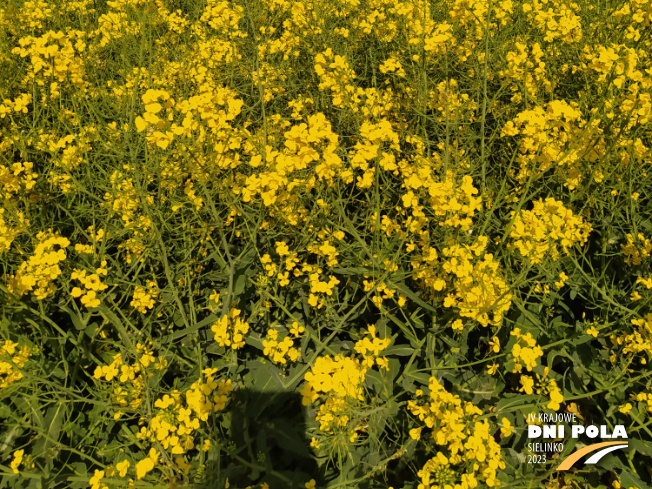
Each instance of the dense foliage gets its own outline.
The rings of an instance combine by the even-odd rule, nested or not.
[[[115,487],[468,489],[489,487],[602,488],[649,487],[652,474],[652,309],[652,179],[652,0],[485,0],[32,0],[3,0],[0,9],[0,488],[111,488]],[[575,414],[585,424],[626,426],[630,446],[590,465],[557,473],[558,461],[592,439],[565,440],[563,453],[548,453],[545,463],[528,463],[527,414],[556,411]]]

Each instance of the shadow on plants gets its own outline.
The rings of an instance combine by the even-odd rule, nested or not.
[[[281,488],[287,489],[304,488],[307,481],[315,478],[320,485],[319,469],[310,449],[310,443],[306,436],[306,418],[301,396],[297,393],[260,391],[245,388],[234,391],[230,402],[228,430],[230,436],[225,445],[226,459],[221,461],[221,469],[212,462],[206,481],[215,481],[202,486],[207,489],[220,487],[218,481],[228,475],[230,487],[245,487],[265,482],[270,489]]]

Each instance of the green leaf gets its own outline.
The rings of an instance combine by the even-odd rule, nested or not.
[[[258,334],[256,333],[252,333],[247,335],[245,339],[245,343],[261,351],[263,351],[264,350],[263,341],[262,337]]]
[[[40,437],[34,447],[33,452],[35,454],[48,456],[45,452],[56,443],[59,441],[60,434],[65,412],[64,404],[60,402],[49,408],[46,414],[43,427],[47,429],[47,436]]]
[[[281,371],[269,361],[264,364],[259,360],[252,360],[247,362],[247,367],[251,374],[252,384],[245,387],[257,389],[256,390],[267,392],[274,391],[282,389]]]
[[[172,334],[168,335],[162,339],[163,344],[174,341],[194,332],[218,320],[220,318],[216,315],[211,313],[207,317],[191,326],[182,330],[176,331]]]
[[[377,371],[372,369],[366,372],[365,379],[370,387],[371,387],[377,392],[382,392],[382,388],[384,384],[381,374]]]
[[[61,309],[67,312],[73,324],[78,331],[85,330],[87,326],[88,318],[84,321],[78,314],[66,306],[61,306]]]
[[[404,282],[390,282],[388,285],[407,297],[411,300],[425,309],[431,312],[437,313],[438,311],[431,305],[422,300],[418,295],[408,288]]]
[[[650,486],[639,478],[639,477],[633,474],[627,469],[623,469],[620,473],[619,476],[622,488],[629,488],[633,487],[637,489],[646,489]]]
[[[365,268],[361,267],[350,267],[344,268],[340,267],[336,267],[332,269],[333,273],[344,275],[367,275],[372,273],[371,271]]]
[[[205,348],[205,351],[210,354],[221,355],[223,355],[225,351],[225,347],[218,344],[219,343],[213,342]]]
[[[234,274],[234,282],[233,291],[234,297],[238,297],[244,293],[247,281],[246,268],[239,268]]]
[[[637,439],[630,439],[628,442],[630,449],[635,450],[640,453],[649,457],[652,458],[652,442],[648,441],[645,441]]]
[[[516,394],[510,393],[504,395],[498,403],[496,411],[498,414],[512,412],[517,412],[528,413],[536,409],[536,402],[539,396],[532,394]]]

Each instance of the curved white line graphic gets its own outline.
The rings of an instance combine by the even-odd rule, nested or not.
[[[605,448],[592,455],[590,458],[585,461],[585,464],[594,464],[598,462],[601,458],[611,452],[619,449],[628,447],[628,444],[624,444],[620,445],[617,445]]]

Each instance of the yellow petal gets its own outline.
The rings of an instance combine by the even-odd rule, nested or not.
[[[146,129],[148,125],[147,123],[142,117],[138,116],[135,121],[136,127],[138,132],[141,132]]]

